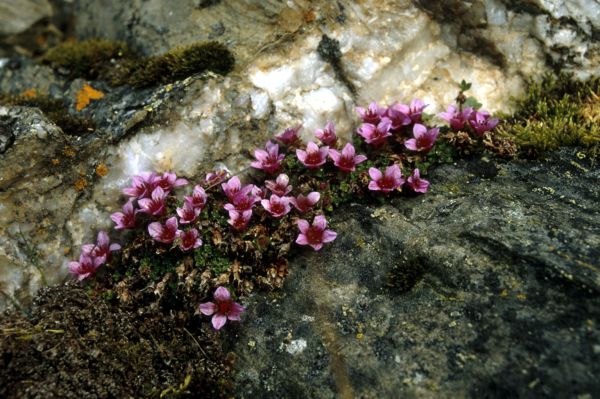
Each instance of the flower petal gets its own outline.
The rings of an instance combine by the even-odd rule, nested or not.
[[[298,227],[300,231],[304,234],[307,232],[310,226],[308,222],[309,221],[307,221],[303,219],[299,219],[297,222]]]
[[[308,245],[308,241],[306,235],[301,233],[297,238],[295,242],[300,245]]]
[[[227,320],[227,316],[220,314],[215,314],[212,318],[212,324],[215,330],[218,330],[222,328],[225,324]]]
[[[420,124],[415,124],[413,128],[413,133],[414,137],[418,139],[418,138],[427,133],[427,129],[424,125]]]
[[[368,158],[364,155],[358,155],[354,157],[354,163],[355,165],[363,162],[367,160]]]
[[[216,290],[214,294],[214,299],[218,301],[230,301],[231,297],[230,293],[227,288],[221,286],[216,289]]]
[[[199,308],[201,312],[205,315],[209,316],[213,315],[216,311],[217,310],[217,306],[215,303],[211,302],[207,302],[199,305]]]
[[[325,230],[322,237],[322,241],[325,243],[331,242],[335,240],[337,236],[337,233],[331,230]]]
[[[158,222],[153,222],[148,225],[148,231],[150,235],[154,238],[156,238],[162,235],[163,230],[163,226]]]
[[[313,221],[313,227],[317,227],[319,230],[323,230],[327,227],[327,223],[326,218],[322,215],[318,215],[317,217],[316,215]]]
[[[236,302],[232,302],[228,316],[229,321],[230,320],[240,320],[240,316],[246,309],[241,305]]]
[[[121,245],[117,243],[114,243],[110,245],[109,250],[112,251],[116,251],[121,249]]]
[[[319,201],[320,197],[320,193],[318,192],[310,192],[306,198],[310,201],[310,203],[314,205],[315,204]]]

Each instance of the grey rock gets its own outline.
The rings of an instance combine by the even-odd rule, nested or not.
[[[0,118],[0,154],[3,154],[13,143],[15,138],[11,128],[11,124],[9,118]]]
[[[33,24],[42,19],[52,16],[52,5],[46,0],[21,0],[17,1],[3,0],[0,3],[0,35],[8,35],[21,33],[30,28]]]
[[[416,197],[402,197],[385,206],[351,205],[337,212],[329,226],[340,234],[335,242],[318,253],[307,250],[293,260],[283,292],[251,299],[247,316],[230,341],[231,348],[238,354],[237,397],[387,398],[456,397],[571,397],[588,394],[595,398],[600,392],[600,364],[594,349],[600,342],[600,250],[600,213],[598,208],[600,169],[575,156],[576,150],[566,149],[541,162],[498,163],[492,160],[473,160],[439,168],[430,175],[431,193]]]

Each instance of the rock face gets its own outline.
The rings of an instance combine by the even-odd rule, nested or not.
[[[46,0],[22,0],[14,2],[3,1],[0,5],[0,36],[18,34],[23,32],[41,19],[52,16],[52,5]]]
[[[60,74],[26,59],[0,60],[0,92],[21,93],[31,89],[65,99],[71,113],[94,120],[97,129],[80,137],[63,137],[67,147],[76,147],[79,156],[69,162],[69,169],[44,168],[36,179],[56,182],[55,189],[44,195],[44,201],[67,208],[60,212],[46,212],[43,207],[30,207],[33,189],[22,191],[19,186],[38,183],[4,179],[3,206],[0,211],[3,221],[0,255],[7,259],[0,277],[3,293],[23,299],[39,285],[25,282],[39,280],[19,241],[29,242],[28,252],[36,255],[49,283],[59,281],[65,276],[65,250],[94,238],[99,228],[110,228],[108,215],[118,209],[120,189],[131,175],[147,169],[170,170],[197,180],[201,171],[217,166],[238,172],[248,165],[248,152],[282,129],[301,122],[305,139],[329,120],[335,121],[339,135],[348,139],[357,125],[354,107],[374,100],[389,103],[420,97],[430,104],[427,110],[433,114],[452,102],[462,78],[473,82],[472,93],[491,111],[510,108],[509,98],[522,90],[524,78],[537,76],[559,64],[583,77],[598,73],[598,22],[597,2],[581,1],[558,7],[553,2],[495,0],[455,3],[442,10],[432,1],[293,1],[138,1],[110,3],[80,0],[54,3],[58,10],[74,9],[73,33],[80,39],[95,37],[123,40],[145,54],[159,54],[173,47],[201,40],[218,40],[230,46],[236,57],[236,70],[225,78],[212,75],[194,76],[172,85],[150,89],[112,88],[103,82],[68,81]],[[1,159],[27,154],[26,142],[0,132]],[[76,95],[87,82],[106,95],[80,112],[75,109]],[[57,143],[45,146],[40,142],[33,145],[41,151],[34,155],[41,166],[56,159]],[[323,57],[321,43],[330,43],[330,54],[340,54],[339,60]],[[45,226],[65,226],[51,234],[36,230]],[[105,176],[96,175],[95,168],[103,163],[109,171]],[[0,177],[11,174],[8,162],[3,161]],[[73,194],[73,184],[84,178],[86,185]],[[39,227],[28,220],[45,220]],[[61,196],[63,192],[71,193],[68,202]],[[68,173],[69,179],[56,178]]]
[[[598,208],[600,169],[577,157],[576,150],[563,150],[544,161],[501,164],[483,158],[440,168],[431,175],[432,191],[423,197],[401,198],[386,206],[351,205],[331,222],[330,227],[340,233],[334,244],[316,253],[306,251],[289,265],[291,273],[282,292],[254,299],[240,333],[230,344],[238,356],[237,397],[288,397],[341,398],[364,397],[596,397],[599,393],[600,319],[600,221]]]

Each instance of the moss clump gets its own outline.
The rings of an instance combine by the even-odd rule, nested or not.
[[[89,119],[77,117],[70,115],[68,108],[65,102],[59,99],[51,98],[45,95],[16,95],[18,96],[10,95],[0,94],[0,104],[8,106],[19,106],[39,108],[50,120],[62,129],[65,134],[73,136],[80,136],[86,134],[95,129],[94,123]]]
[[[128,84],[140,88],[169,83],[203,71],[210,71],[224,75],[232,70],[235,62],[233,55],[225,46],[217,42],[196,43],[185,47],[178,47],[160,56],[142,57],[137,55],[123,43],[96,39],[78,42],[64,43],[49,50],[40,60],[56,69],[60,68],[66,70],[70,78],[100,79],[105,80],[116,86]]]
[[[127,84],[139,88],[169,83],[203,71],[210,71],[224,75],[232,70],[235,62],[233,55],[224,45],[216,42],[193,44],[186,47],[179,47],[161,55],[129,61],[118,71],[113,79],[113,84]]]
[[[222,252],[218,250],[213,246],[207,243],[205,238],[205,244],[194,251],[194,256],[195,266],[202,270],[209,269],[215,277],[228,271],[229,267],[232,262],[228,257],[224,256]]]
[[[521,154],[527,156],[537,156],[547,151],[554,150],[561,146],[570,146],[574,145],[588,147],[592,155],[600,153],[600,93],[600,79],[596,78],[585,82],[575,80],[570,74],[546,75],[541,82],[531,82],[527,94],[521,99],[517,100],[517,112],[506,120],[504,124],[499,128],[499,133],[511,139],[519,146]]]
[[[51,65],[55,69],[61,68],[67,71],[69,77],[74,78],[80,77],[87,79],[102,79],[107,77],[112,69],[114,60],[134,58],[134,54],[125,43],[108,41],[99,39],[95,39],[78,42],[69,42],[63,43],[49,50],[46,54],[41,57],[41,62]]]

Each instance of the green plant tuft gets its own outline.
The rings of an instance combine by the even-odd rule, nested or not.
[[[209,71],[224,75],[228,73],[233,69],[235,62],[233,55],[224,45],[217,42],[209,42],[197,43],[184,47],[178,47],[160,56],[141,57],[128,48],[125,43],[96,39],[77,42],[64,43],[51,49],[39,59],[43,63],[48,64],[55,69],[61,69],[71,78],[97,79],[106,80],[114,86],[127,84],[139,88],[149,87],[154,85],[170,83],[197,73]]]
[[[541,82],[531,82],[528,90],[525,96],[517,101],[517,111],[497,130],[500,134],[511,139],[519,146],[521,155],[533,157],[558,148],[562,146],[582,146],[588,148],[591,155],[598,155],[600,151],[600,97],[600,78],[595,78],[585,82],[575,80],[572,75],[561,74],[557,75],[546,75]]]
[[[214,276],[218,276],[219,274],[224,273],[229,269],[231,262],[228,257],[224,256],[224,254],[211,245],[205,242],[204,245],[194,250],[194,259],[196,267],[202,270],[209,268]]]
[[[162,55],[135,60],[131,60],[123,65],[114,77],[112,83],[117,85],[126,84],[139,88],[168,83],[184,78],[196,73],[210,71],[224,75],[233,69],[235,61],[230,51],[223,45],[217,42],[197,43],[186,47],[176,48]]]
[[[119,42],[115,42],[99,39],[94,39],[78,42],[66,42],[50,49],[46,54],[41,57],[40,62],[51,65],[54,69],[63,68],[71,78],[100,79],[106,78],[113,67],[112,61],[120,59],[125,59],[134,57],[134,53],[129,49],[125,43]]]

